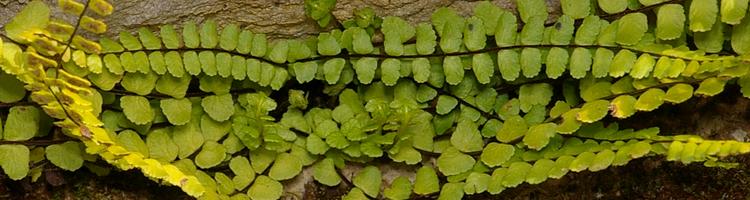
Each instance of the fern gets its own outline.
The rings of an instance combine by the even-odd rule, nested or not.
[[[721,158],[750,152],[750,143],[703,139],[694,135],[660,135],[658,127],[636,130],[620,127],[615,121],[658,108],[665,103],[679,104],[695,96],[713,96],[722,92],[726,84],[739,84],[747,97],[750,38],[750,20],[745,19],[747,0],[644,1],[561,1],[563,15],[549,25],[546,5],[543,0],[518,1],[518,16],[484,1],[477,4],[474,15],[466,18],[447,8],[437,9],[429,22],[414,26],[397,17],[374,18],[371,10],[361,10],[358,18],[313,38],[269,41],[265,34],[245,30],[231,24],[221,28],[213,21],[161,26],[158,31],[140,27],[136,34],[122,31],[116,39],[102,38],[95,43],[79,33],[80,29],[95,34],[106,33],[106,24],[89,14],[104,16],[112,13],[112,6],[100,0],[83,3],[70,0],[58,1],[63,12],[79,16],[75,26],[50,19],[47,5],[34,0],[8,24],[1,43],[0,65],[8,79],[17,78],[0,97],[0,103],[17,103],[26,97],[38,105],[17,105],[10,109],[0,147],[0,155],[21,155],[16,160],[0,161],[3,170],[14,179],[40,176],[41,170],[30,172],[29,165],[42,161],[31,155],[46,154],[49,161],[65,170],[75,170],[97,159],[95,155],[120,169],[140,168],[148,177],[181,187],[187,194],[201,198],[279,199],[283,190],[281,182],[298,176],[304,168],[312,167],[314,180],[330,187],[344,183],[353,189],[343,198],[384,198],[400,199],[433,194],[445,199],[460,199],[465,194],[487,193],[496,194],[523,183],[538,184],[550,178],[560,178],[569,172],[598,171],[646,156],[665,156],[668,161],[700,162],[707,166],[733,167],[734,163],[725,163]],[[41,129],[50,124],[40,110],[56,120],[54,124],[75,141],[57,141],[40,153],[40,146],[5,141],[32,141],[42,136],[19,132],[20,124]],[[382,173],[371,163],[376,159],[420,167],[413,183],[402,177],[394,180],[381,196]],[[307,10],[322,27],[331,19],[329,2],[306,2]],[[351,163],[368,164],[349,181],[337,171]],[[373,42],[375,34],[383,34],[382,44]],[[729,46],[723,45],[726,31],[731,37]],[[307,95],[319,95],[330,100],[315,100]]]

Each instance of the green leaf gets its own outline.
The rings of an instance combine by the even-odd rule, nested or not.
[[[138,133],[132,130],[124,130],[119,133],[116,138],[118,143],[122,145],[123,147],[129,151],[136,152],[142,154],[143,156],[147,156],[149,155],[149,151],[148,147],[138,134]]]
[[[740,24],[736,25],[732,28],[732,36],[730,40],[731,42],[732,49],[736,52],[742,55],[747,55],[750,51],[750,18],[745,18]],[[745,5],[747,8],[747,0],[745,0]],[[722,1],[722,5],[723,3],[727,0]]]
[[[495,31],[500,17],[503,13],[507,12],[490,2],[482,1],[477,4],[474,9],[474,15],[481,19],[485,27],[486,35],[490,36],[495,35]]]
[[[507,143],[515,140],[525,135],[528,129],[528,126],[523,118],[517,115],[508,117],[502,127],[497,133],[496,138],[501,142]]]
[[[119,35],[119,39],[123,46],[127,49],[132,51],[133,50],[139,50],[143,48],[142,45],[138,39],[134,36],[128,32],[120,32]]]
[[[342,200],[367,200],[370,199],[366,196],[365,195],[361,189],[357,188],[352,188],[349,193],[342,197]]]
[[[715,77],[711,77],[701,82],[698,88],[697,90],[696,88],[695,94],[699,95],[708,96],[713,96],[718,94],[722,92],[726,83],[726,81],[720,79]]]
[[[277,154],[276,152],[264,149],[265,148],[260,148],[260,149],[253,151],[250,152],[250,156],[249,156],[251,163],[252,166],[256,173],[263,173],[271,164],[274,161]]]
[[[145,27],[141,27],[138,31],[139,37],[143,44],[145,48],[150,50],[157,49],[161,48],[161,39],[160,39],[152,32],[146,28]]]
[[[287,55],[289,51],[289,42],[286,40],[280,40],[275,42],[270,51],[268,55],[268,57],[272,62],[279,63],[284,63],[287,59]]]
[[[570,16],[574,19],[581,19],[589,15],[590,10],[591,6],[590,5],[591,1],[589,0],[561,0],[560,4],[562,8],[563,14]]]
[[[266,53],[268,46],[267,38],[266,34],[262,33],[258,33],[253,35],[251,47],[251,55],[255,57],[263,57]]]
[[[547,6],[544,0],[516,0],[516,4],[518,11],[519,15],[523,22],[529,23],[531,18],[537,16],[542,20],[546,20],[548,15]]]
[[[463,80],[465,71],[460,57],[456,56],[448,56],[444,58],[443,65],[443,70],[445,74],[446,82],[452,85],[456,85],[458,84]]]
[[[621,95],[612,100],[611,104],[612,116],[619,118],[626,118],[633,115],[636,111],[635,107],[636,101],[637,101],[635,97],[628,95]]]
[[[217,143],[213,141],[206,141],[201,150],[196,156],[194,160],[196,165],[197,166],[203,169],[211,168],[221,163],[225,159],[226,155],[226,151],[223,145]]]
[[[131,72],[124,75],[120,83],[123,88],[138,95],[144,96],[149,94],[153,89],[156,82],[159,77],[154,73],[143,73]]]
[[[586,76],[587,72],[590,71],[592,63],[592,56],[591,51],[585,48],[579,48],[575,48],[571,54],[570,59],[570,73],[573,78],[580,79]]]
[[[464,192],[467,194],[478,194],[487,191],[488,185],[491,178],[491,176],[487,174],[483,173],[475,172],[471,172],[466,179],[466,182],[464,186]]]
[[[438,98],[437,102],[436,111],[438,114],[444,115],[449,113],[455,108],[458,103],[458,100],[451,96],[444,95],[440,95]]]
[[[440,8],[433,13],[432,18],[433,23],[437,32],[440,37],[439,45],[440,45],[442,51],[448,53],[454,53],[459,51],[462,46],[462,31],[465,25],[465,20],[461,17],[456,14],[454,10],[447,8]]]
[[[341,181],[340,177],[336,171],[333,159],[329,158],[324,159],[319,161],[313,166],[313,176],[315,180],[322,184],[329,186],[333,186],[338,185]]]
[[[233,193],[235,189],[234,183],[232,181],[227,175],[221,172],[216,172],[214,176],[214,178],[216,181],[218,185],[217,186],[218,193],[223,195],[227,195]]]
[[[204,48],[208,49],[216,47],[219,41],[218,35],[217,26],[216,22],[212,20],[207,20],[205,21],[204,21],[200,28],[200,37],[201,47]]]
[[[384,38],[384,42],[385,52],[389,55],[395,56],[399,56],[403,54],[404,50],[403,46],[403,42],[407,41],[415,35],[416,30],[409,23],[399,17],[388,16],[383,18],[382,26],[382,30]]]
[[[485,26],[482,20],[475,16],[473,16],[467,19],[466,27],[464,30],[464,43],[466,47],[469,51],[476,51],[481,49],[485,47],[487,38],[485,35],[486,31],[485,30]]]
[[[536,83],[532,84],[525,84],[521,86],[518,93],[519,93],[520,109],[525,112],[529,112],[534,105],[547,105],[550,101],[552,97],[553,93],[553,89],[551,84],[546,83]]]
[[[318,40],[317,44],[318,48],[318,53],[321,55],[328,56],[335,55],[339,54],[341,50],[341,46],[337,41],[335,37],[329,33],[320,33],[317,38]]]
[[[589,170],[593,172],[598,171],[605,169],[611,165],[615,157],[615,153],[612,150],[606,149],[602,151],[598,152],[591,162],[590,167],[589,165]]]
[[[110,72],[117,75],[122,75],[124,72],[123,66],[121,64],[120,60],[117,55],[109,54],[104,56],[103,60],[105,65]]]
[[[494,33],[496,45],[499,47],[504,47],[514,45],[516,42],[517,28],[518,28],[516,16],[511,13],[507,12],[500,12],[500,18],[497,25]]]
[[[725,31],[728,27],[722,23],[718,22],[708,31],[702,32],[693,32],[695,46],[699,49],[703,50],[709,53],[716,53],[722,50],[724,45],[725,37]]]
[[[689,27],[691,31],[696,32],[703,32],[710,31],[717,20],[718,14],[719,9],[717,0],[693,0],[690,5],[688,14],[689,22]]]
[[[498,66],[500,73],[504,79],[508,81],[512,81],[518,78],[519,74],[521,70],[520,65],[520,57],[518,52],[514,50],[499,50],[497,58],[498,62]]]
[[[320,137],[314,134],[308,136],[306,146],[306,148],[310,153],[320,155],[325,154],[326,151],[328,151],[329,147]]]
[[[415,179],[414,184],[414,188],[413,190],[415,194],[421,195],[425,195],[434,193],[440,190],[439,180],[437,175],[434,169],[430,166],[422,166],[417,170]]]
[[[655,88],[653,88],[648,90],[642,94],[641,95],[636,102],[635,105],[636,110],[643,111],[651,111],[657,108],[662,104],[663,104],[663,98],[665,94],[662,90]]]
[[[502,180],[507,173],[507,168],[496,168],[493,172],[491,176],[490,180],[488,184],[488,188],[487,189],[488,193],[493,194],[493,195],[498,194],[504,190],[505,188],[503,184],[502,185]]]
[[[160,100],[160,107],[169,122],[174,125],[183,125],[189,122],[191,117],[191,111],[184,108],[191,108],[192,104],[190,100],[185,98],[179,99],[175,99],[169,98],[171,99],[164,99]]]
[[[612,61],[614,57],[614,53],[610,50],[605,48],[598,48],[595,53],[594,55],[592,67],[591,71],[594,76],[594,77],[599,78],[607,76],[610,71],[610,66]]]
[[[481,54],[477,54],[473,56],[472,61],[472,70],[479,83],[484,84],[490,84],[490,79],[494,74],[494,64],[489,54],[483,53]],[[430,63],[423,64],[425,70],[423,70],[426,75],[422,80],[426,81],[429,74],[427,70]],[[417,79],[417,75],[415,72],[415,79]],[[416,61],[411,64],[415,65]],[[427,59],[423,59],[423,61],[427,61]]]
[[[521,52],[520,68],[523,74],[526,78],[536,77],[541,70],[542,66],[541,51],[537,48],[524,48]]]
[[[357,75],[359,82],[365,84],[370,84],[374,78],[377,67],[377,59],[375,58],[371,58],[367,57],[369,58],[362,58],[356,61],[354,64],[353,68],[354,68]]]
[[[168,49],[176,49],[180,47],[181,45],[181,38],[178,36],[176,31],[172,25],[162,25],[164,26],[160,26],[160,35],[164,44],[164,46]]]
[[[721,3],[721,21],[725,23],[734,25],[739,24],[741,20],[745,17],[748,6],[750,2],[747,0],[722,0]]]
[[[197,48],[200,44],[200,40],[199,33],[197,27],[197,25],[192,21],[188,21],[187,23],[183,25],[183,32],[182,30],[183,39],[185,47],[190,48]]]
[[[631,51],[625,49],[619,51],[614,57],[611,63],[610,68],[609,75],[616,78],[625,75],[625,73],[630,72],[637,58],[635,54]]]
[[[260,175],[262,176],[258,176],[253,184],[248,190],[247,195],[253,200],[275,200],[281,198],[283,191],[283,185],[277,181],[270,178],[266,176]]]
[[[513,155],[516,149],[511,145],[493,142],[486,145],[486,146],[482,151],[480,158],[481,161],[489,167],[493,167],[501,165],[508,161]]]
[[[587,102],[593,101],[599,99],[612,95],[612,93],[610,89],[613,85],[607,81],[602,81],[586,86],[585,88],[581,88],[582,93],[581,91],[580,95],[583,100]]]
[[[408,178],[403,176],[399,176],[392,181],[389,187],[384,190],[384,195],[386,198],[394,200],[409,199],[410,196],[412,192],[412,186],[411,182]]]
[[[377,197],[379,192],[380,192],[380,188],[382,180],[381,172],[377,167],[373,166],[368,166],[356,173],[352,181],[356,187],[361,189],[364,193],[373,198]]]
[[[268,176],[277,181],[286,180],[290,179],[294,177],[301,172],[302,168],[302,164],[300,159],[293,155],[286,153],[282,153],[277,156],[275,162],[271,167],[269,171]]]
[[[621,12],[627,9],[628,3],[629,0],[597,0],[599,8],[609,14],[612,14]]]
[[[47,159],[54,165],[66,170],[70,171],[74,171],[78,169],[83,166],[83,159],[80,142],[69,141],[64,143],[51,145],[45,148],[45,154]]]
[[[451,182],[444,184],[441,190],[440,191],[440,195],[438,196],[438,200],[459,200],[463,198],[464,194],[464,184],[462,183],[449,183]]]
[[[396,84],[401,75],[400,72],[401,65],[401,61],[399,59],[391,58],[387,58],[382,62],[381,67],[381,81],[387,86],[392,86]]]
[[[600,27],[602,23],[600,18],[596,15],[592,15],[584,18],[583,22],[578,28],[575,35],[574,43],[580,45],[589,45],[594,44],[601,29]]]
[[[693,88],[691,85],[683,83],[679,83],[669,88],[663,98],[664,100],[665,101],[677,104],[685,101],[692,97],[693,93]]]
[[[523,139],[524,144],[530,148],[536,150],[540,150],[546,146],[549,142],[550,138],[554,136],[556,128],[556,124],[552,123],[546,123],[542,124],[538,124],[530,127],[525,135]]]
[[[526,45],[537,45],[541,43],[544,39],[544,23],[547,17],[543,18],[537,16],[533,16],[535,17],[531,17],[523,27],[519,35],[521,44]]]
[[[246,77],[246,72],[247,68],[246,64],[246,60],[244,57],[235,55],[233,57],[232,55],[231,69],[231,73],[232,77],[236,80],[244,80]]]
[[[179,152],[178,147],[171,138],[170,134],[170,129],[166,128],[163,128],[150,131],[147,136],[146,141],[149,151],[149,157],[163,162],[171,162],[177,157]]]
[[[230,160],[229,167],[235,175],[232,179],[233,184],[234,182],[235,189],[242,190],[250,184],[255,178],[255,172],[250,164],[249,160],[242,156],[236,156]]]
[[[531,184],[537,184],[545,181],[548,177],[548,173],[551,169],[555,167],[555,161],[554,161],[547,159],[541,159],[537,161],[536,161],[532,167],[529,171],[528,175],[526,177],[526,182],[530,183]]]
[[[570,110],[570,105],[567,103],[563,101],[557,101],[554,106],[550,109],[549,114],[549,115],[551,118],[555,118],[560,116],[564,113]]]
[[[552,167],[548,173],[548,177],[558,179],[565,175],[569,171],[569,167],[572,162],[575,158],[571,156],[567,155],[564,155],[555,160],[555,166]]]
[[[317,62],[306,62],[302,63],[293,63],[292,66],[292,70],[294,70],[295,75],[298,82],[301,83],[305,83],[313,80],[315,77],[318,70],[318,66]]]
[[[450,176],[459,174],[467,171],[471,169],[475,162],[474,158],[468,155],[461,153],[458,149],[454,148],[448,148],[438,157],[437,162],[437,166],[440,171],[443,175]]]
[[[216,66],[218,75],[223,78],[226,78],[230,76],[232,72],[232,63],[231,55],[225,52],[221,52],[216,54]]]
[[[557,47],[552,47],[549,51],[547,55],[545,63],[546,67],[546,73],[548,77],[553,78],[557,78],[561,76],[566,69],[569,59],[568,53],[566,49]]]
[[[338,82],[341,76],[341,74],[345,66],[346,62],[347,61],[342,58],[336,58],[328,60],[324,63],[323,67],[323,71],[325,78],[326,82],[329,84],[334,84]]]
[[[555,28],[551,29],[550,38],[550,43],[557,45],[564,45],[569,44],[573,37],[574,29],[575,29],[574,24],[574,19],[567,15],[562,15],[555,24]]]
[[[27,176],[29,172],[30,151],[25,145],[9,144],[5,145],[0,145],[0,156],[4,159],[0,159],[0,166],[8,177],[13,180],[20,180]],[[37,2],[36,0],[31,2]],[[7,32],[7,26],[6,29]]]
[[[234,50],[237,46],[238,45],[239,33],[240,32],[239,27],[235,24],[229,24],[223,28],[220,34],[219,45],[222,49],[229,51],[230,51]]]
[[[123,108],[123,112],[127,118],[127,119],[137,125],[144,125],[149,123],[155,118],[155,114],[150,104],[146,98],[142,96],[124,96],[120,98],[120,107]]]
[[[201,100],[201,105],[206,113],[213,119],[220,122],[228,120],[234,113],[235,109],[234,108],[234,103],[231,94],[224,94],[220,95],[213,95],[205,97]]]
[[[676,4],[669,4],[658,7],[660,8],[657,11],[656,35],[659,39],[668,40],[679,38],[682,34],[684,28],[685,18],[685,14],[682,5]]]
[[[430,61],[426,58],[417,58],[412,61],[412,67],[413,79],[418,83],[422,83],[426,82],[430,80],[431,71],[430,70],[431,66]],[[373,73],[374,71],[374,66],[372,72],[362,72],[365,73]],[[358,71],[358,77],[360,73]],[[360,82],[364,83],[366,82],[362,82],[360,79]]]
[[[506,174],[502,180],[502,184],[506,187],[510,188],[511,187],[515,187],[522,183],[526,178],[526,176],[533,166],[528,163],[524,162],[513,162],[508,168],[507,174]]]
[[[637,13],[631,13],[624,16],[618,20],[618,29],[616,35],[616,43],[623,45],[633,45],[639,42],[644,35],[648,28],[648,20],[646,14],[635,12]]]
[[[367,54],[371,53],[374,49],[370,36],[365,30],[359,27],[353,27],[348,30],[346,30],[351,32],[352,42],[352,47],[355,53],[358,54]]]
[[[23,141],[28,140],[37,135],[40,129],[41,111],[37,107],[33,106],[15,106],[10,108],[6,120],[3,134],[0,134],[0,136],[3,136],[3,140],[12,141]]]
[[[44,2],[38,1],[31,1],[19,12],[13,17],[11,21],[4,25],[5,31],[10,39],[17,41],[30,41],[32,36],[35,32],[43,30],[47,25],[49,21],[50,11],[48,6]]]
[[[118,63],[114,62],[111,62],[111,66],[110,70],[117,72],[121,74],[123,70],[126,72],[136,72],[138,67],[134,60],[133,55],[131,52],[125,52],[121,54],[120,54],[119,58]],[[117,57],[115,57],[111,59],[117,59]],[[105,58],[106,60],[106,55]],[[121,63],[121,68],[120,66]]]
[[[579,172],[588,169],[592,164],[596,156],[594,153],[590,152],[587,151],[580,154],[570,163],[570,171],[577,172]]]
[[[7,74],[0,69],[0,80],[3,80],[3,84],[0,84],[0,103],[12,103],[17,102],[23,99],[26,95],[26,91],[23,86],[25,85],[18,80],[15,76]],[[0,58],[2,57],[2,53],[0,53]],[[2,46],[0,43],[0,49]]]
[[[224,137],[232,128],[232,121],[227,121],[221,122],[214,120],[206,114],[202,114],[200,117],[200,126],[202,134],[205,140],[209,141],[217,141]],[[196,119],[199,116],[195,116]]]
[[[338,149],[343,149],[349,146],[350,144],[348,140],[346,139],[345,135],[343,135],[341,131],[335,131],[327,136],[326,139],[326,144],[327,144],[331,147]]]
[[[182,98],[185,96],[191,80],[193,79],[189,76],[184,76],[180,78],[174,77],[170,75],[162,75],[157,81],[155,86],[155,90],[160,93],[168,95],[175,98]]]
[[[416,45],[417,53],[421,55],[425,55],[433,53],[437,44],[437,37],[435,32],[430,24],[424,23],[420,23],[416,28]]]
[[[646,78],[653,69],[656,62],[654,58],[649,54],[641,54],[641,55],[636,61],[634,65],[630,74],[633,78],[638,79]]]
[[[151,69],[157,74],[162,75],[166,73],[167,71],[167,66],[163,55],[162,52],[153,52],[148,55],[148,59],[150,63]],[[179,69],[174,72],[169,72],[174,75],[179,76],[181,77],[184,73],[184,69],[182,68],[176,68]]]
[[[562,123],[559,124],[556,131],[559,133],[564,134],[569,134],[574,132],[580,128],[581,124],[581,122],[576,119],[577,115],[580,110],[579,108],[574,108],[562,114]]]
[[[605,117],[609,110],[610,103],[606,100],[597,100],[588,102],[583,105],[581,109],[578,113],[576,119],[582,122],[588,123],[592,123],[600,120]]]
[[[198,59],[198,55],[193,51],[185,52],[183,57],[181,58],[179,53],[175,51],[170,51],[165,54],[164,59],[165,64],[167,69],[169,73],[176,77],[183,77],[185,70],[191,75],[196,75],[201,72],[200,63]],[[183,68],[183,63],[185,64]]]
[[[251,31],[247,30],[242,30],[239,34],[238,39],[238,43],[236,47],[236,51],[241,54],[245,54],[245,55],[249,54],[251,50],[251,46],[253,37],[253,33]]]
[[[196,122],[183,125],[179,125],[174,127],[172,133],[172,137],[173,141],[177,146],[179,150],[178,155],[179,158],[185,158],[191,155],[196,151],[203,145],[204,141],[203,135],[201,133],[200,124]]]
[[[480,151],[484,145],[481,134],[480,134],[478,125],[473,122],[469,120],[460,120],[457,125],[455,131],[451,135],[450,141],[452,145],[462,152],[473,152]]]

